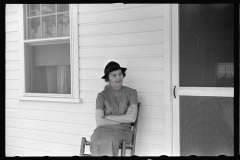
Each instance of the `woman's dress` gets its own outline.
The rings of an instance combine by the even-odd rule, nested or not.
[[[98,126],[94,131],[94,132],[91,137],[90,151],[92,156],[105,156],[103,155],[112,156],[118,156],[119,148],[119,146],[122,142],[125,139],[126,143],[130,143],[132,140],[133,133],[131,129],[131,123],[124,123],[122,124],[114,125]],[[112,89],[109,87],[102,91],[103,92],[98,93],[96,101],[96,109],[100,109],[104,111],[104,115],[121,115],[126,114],[127,110],[130,105],[137,105],[138,101],[137,96],[137,91],[128,87],[124,86],[122,86],[120,90],[116,91]]]

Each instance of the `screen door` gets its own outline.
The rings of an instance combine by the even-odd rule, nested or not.
[[[173,101],[173,155],[187,156],[191,155],[206,156],[229,155],[234,155],[233,115],[234,65],[234,8],[233,4],[181,4],[172,6],[172,76],[173,92],[174,96]]]

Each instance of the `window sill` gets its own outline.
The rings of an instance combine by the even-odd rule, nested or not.
[[[52,102],[56,102],[71,103],[82,103],[82,102],[81,98],[54,98],[50,97],[52,98],[42,97],[31,97],[27,96],[29,97],[19,97],[18,99],[21,101],[39,101]]]

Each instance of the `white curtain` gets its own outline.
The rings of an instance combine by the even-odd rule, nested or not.
[[[66,94],[70,94],[71,92],[71,82],[70,65],[60,65],[56,66],[47,66],[35,67],[33,75],[34,80],[33,85],[34,83],[34,93],[51,93]]]

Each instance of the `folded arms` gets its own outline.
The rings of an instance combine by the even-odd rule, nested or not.
[[[132,105],[130,106],[129,106],[127,111],[126,114],[122,115],[109,115],[105,116],[103,110],[97,109],[95,115],[97,126],[111,125],[125,123],[131,123],[135,122],[137,116],[137,112],[138,108],[137,105]]]

